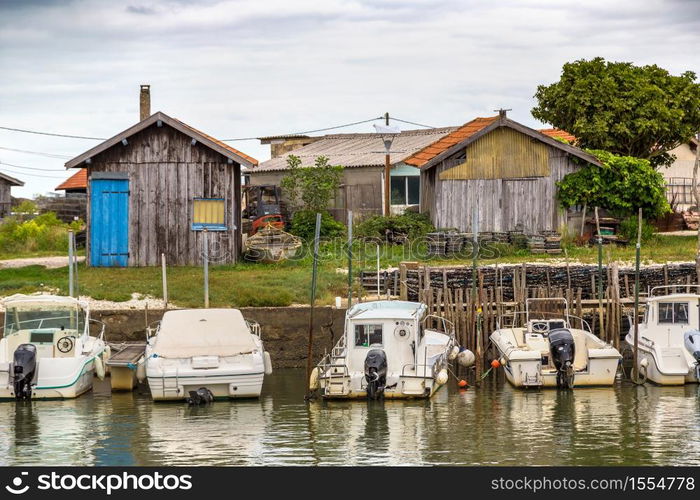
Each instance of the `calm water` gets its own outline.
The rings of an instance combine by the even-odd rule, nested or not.
[[[24,405],[0,402],[0,465],[28,464],[63,465],[319,465],[450,464],[519,465],[700,464],[700,390],[699,386],[671,387],[620,385],[613,388],[577,389],[573,392],[541,391],[520,392],[493,378],[480,389],[442,390],[430,401],[342,402],[303,402],[305,379],[303,370],[279,370],[266,381],[261,400],[215,403],[209,407],[189,408],[183,403],[152,403],[147,394],[109,394],[109,385],[100,382],[95,391],[76,400],[37,402]]]

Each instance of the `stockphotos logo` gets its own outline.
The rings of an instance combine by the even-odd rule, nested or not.
[[[29,489],[29,485],[23,485],[24,481],[23,482],[24,477],[28,476],[28,472],[21,472],[20,476],[14,477],[12,481],[12,485],[6,485],[5,488],[7,491],[13,494],[18,495],[25,493]]]
[[[117,474],[61,474],[54,471],[49,474],[42,474],[37,477],[36,489],[42,491],[65,491],[78,490],[96,492],[103,492],[109,495],[118,491],[151,491],[156,490],[161,491],[188,490],[192,489],[192,476],[187,474],[180,475],[172,474],[163,474],[159,472],[135,474],[124,472]],[[30,488],[29,484],[25,484],[28,479],[28,472],[21,472],[20,476],[13,477],[10,485],[5,486],[6,490],[12,494],[19,495],[26,493]]]

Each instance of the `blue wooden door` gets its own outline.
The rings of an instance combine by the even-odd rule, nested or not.
[[[91,179],[90,240],[90,265],[101,267],[127,267],[129,254],[128,237],[129,180],[125,179]]]

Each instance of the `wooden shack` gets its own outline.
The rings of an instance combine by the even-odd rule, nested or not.
[[[569,213],[558,205],[556,182],[587,163],[599,164],[596,158],[580,149],[556,140],[548,135],[508,119],[504,111],[497,116],[472,120],[450,134],[406,159],[404,163],[421,168],[421,212],[429,212],[433,223],[440,228],[455,228],[462,231],[472,231],[472,213],[478,211],[478,232],[504,232],[520,230],[530,233],[559,230],[569,219]]]
[[[151,266],[160,264],[161,253],[165,254],[168,265],[196,265],[202,262],[204,236],[208,238],[210,260],[219,263],[235,263],[241,254],[240,199],[241,166],[252,167],[258,163],[255,159],[161,112],[156,113],[66,163],[66,168],[85,168],[87,176],[88,214],[87,261],[90,266]]]
[[[10,215],[12,205],[11,188],[15,186],[23,186],[25,183],[4,173],[0,172],[0,218]]]

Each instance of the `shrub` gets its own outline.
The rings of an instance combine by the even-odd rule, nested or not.
[[[636,243],[638,226],[638,218],[631,216],[624,219],[619,226],[619,231],[621,235],[632,242]],[[641,240],[645,242],[651,239],[653,236],[655,229],[653,225],[645,220],[642,221],[641,236]]]
[[[355,236],[359,238],[376,238],[385,239],[392,243],[401,243],[406,239],[417,239],[424,236],[427,232],[435,231],[435,228],[431,222],[428,215],[414,212],[405,212],[403,215],[386,217],[384,216],[372,216],[357,224],[354,229]]]
[[[68,242],[67,233],[69,229],[79,230],[82,225],[82,220],[67,224],[58,219],[54,212],[48,212],[23,222],[14,217],[6,217],[0,225],[0,252],[5,254],[41,251],[47,251],[66,252],[68,248]]]
[[[316,212],[308,210],[299,210],[292,216],[290,232],[295,235],[306,240],[313,240],[315,234]],[[321,238],[328,239],[334,238],[343,235],[346,229],[345,225],[337,221],[327,212],[322,212],[320,234]]]

